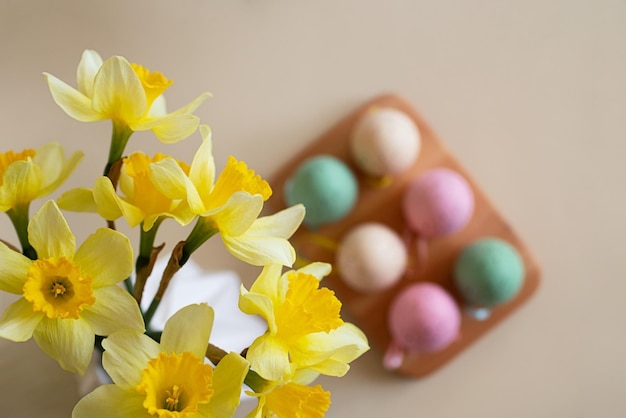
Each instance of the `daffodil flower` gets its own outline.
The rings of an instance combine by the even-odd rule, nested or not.
[[[186,138],[196,130],[200,119],[192,113],[209,97],[208,93],[202,94],[185,106],[167,114],[163,93],[173,82],[158,72],[152,72],[138,64],[132,64],[120,56],[112,56],[104,62],[98,53],[92,50],[85,50],[77,69],[77,90],[51,74],[44,73],[54,100],[68,115],[79,121],[90,122],[111,119],[113,124],[114,131],[109,163],[119,159],[132,132],[150,130],[164,143],[174,143]]]
[[[104,219],[115,220],[123,216],[132,228],[142,223],[144,232],[150,230],[158,219],[164,217],[171,217],[184,226],[191,222],[195,216],[189,209],[183,199],[172,199],[163,194],[151,178],[149,168],[150,164],[167,158],[174,160],[158,152],[153,158],[141,152],[135,152],[124,158],[120,172],[119,186],[122,196],[118,195],[110,179],[105,176],[98,178],[92,190],[79,188],[68,191],[59,197],[58,202],[60,207],[67,210],[86,211],[97,211]],[[180,170],[186,173],[189,169],[186,164],[180,161],[175,161]]]
[[[0,243],[0,257],[3,267],[0,271],[0,289],[21,296],[16,302],[9,306],[0,320],[0,337],[19,342],[28,341],[32,336],[41,349],[56,360],[64,369],[82,374],[88,366],[94,347],[95,335],[105,336],[119,329],[131,329],[143,332],[144,324],[138,305],[130,295],[116,284],[129,276],[133,266],[133,257],[129,240],[121,233],[105,228],[100,229],[86,239],[79,248],[75,251],[75,238],[57,206],[53,201],[47,201],[33,217],[28,227],[28,236],[38,255],[38,259],[33,261]]]
[[[264,202],[270,197],[272,192],[268,183],[242,162],[230,157],[224,169],[215,181],[215,165],[212,153],[211,133],[207,125],[200,125],[203,142],[194,157],[188,175],[169,157],[150,165],[153,182],[163,193],[173,199],[185,199],[191,211],[201,217],[187,241],[194,249],[211,235],[218,232],[229,252],[249,264],[261,266],[271,263],[277,263],[291,267],[295,259],[295,251],[288,240],[300,225],[304,217],[304,207],[300,205],[293,206],[273,215],[259,218]]]
[[[6,212],[10,218],[15,228],[23,248],[27,250],[30,246],[26,232],[29,216],[28,212],[31,201],[47,196],[58,188],[69,176],[83,157],[82,152],[76,152],[66,159],[63,148],[57,143],[49,143],[36,150],[28,149],[18,152],[10,151],[0,154],[0,212]]]
[[[330,405],[330,392],[323,390],[322,385],[309,386],[293,382],[289,382],[283,385],[275,386],[271,384],[267,385],[261,393],[249,394],[258,398],[257,406],[247,416],[247,418],[282,417],[290,417],[323,418]]]
[[[113,334],[104,340],[103,366],[115,384],[101,386],[78,402],[73,411],[72,418],[148,418],[156,416],[162,418],[227,418],[232,416],[239,404],[241,388],[249,367],[247,361],[237,354],[231,353],[222,358],[215,368],[204,361],[214,317],[213,310],[206,304],[186,306],[172,316],[165,325],[160,344],[140,332],[122,331]]]
[[[268,322],[268,331],[256,339],[248,350],[247,357],[251,364],[251,368],[264,379],[277,382],[292,380],[296,374],[307,374],[312,380],[319,374],[334,376],[342,376],[349,370],[349,363],[369,349],[366,337],[356,326],[344,322],[340,317],[341,303],[330,289],[319,286],[319,280],[330,273],[331,267],[325,263],[313,263],[299,270],[292,270],[282,274],[281,265],[267,265],[248,291],[242,285],[239,303],[240,309],[246,313],[259,315]]]

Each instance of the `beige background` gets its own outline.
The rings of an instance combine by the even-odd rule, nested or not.
[[[115,53],[163,72],[176,82],[167,94],[171,109],[180,106],[200,92],[210,90],[215,96],[197,112],[214,131],[216,161],[220,164],[232,153],[268,177],[288,158],[362,102],[382,92],[395,91],[411,100],[501,209],[541,261],[545,277],[538,294],[518,312],[439,372],[421,380],[401,378],[382,370],[379,351],[372,351],[356,362],[346,378],[320,380],[334,395],[328,417],[462,417],[466,418],[589,417],[626,417],[626,306],[626,252],[624,242],[626,205],[626,0],[537,0],[349,1],[207,0],[63,1],[47,2],[0,0],[0,113],[2,120],[1,150],[35,147],[51,140],[63,141],[68,152],[83,149],[88,155],[65,188],[77,186],[100,173],[108,143],[109,123],[81,124],[66,116],[52,101],[41,74],[46,70],[75,85],[75,69],[84,48],[97,49],[105,58]],[[68,417],[76,397],[73,376],[63,372],[31,343],[20,344],[0,340],[0,415],[10,417]],[[201,251],[206,269],[235,268],[248,280],[257,272],[226,255],[217,241]],[[80,240],[86,236],[94,217],[67,215]],[[151,152],[160,147],[150,134],[140,134],[131,139],[131,147]],[[197,138],[166,149],[170,154],[189,160],[198,142]],[[6,217],[0,217],[0,237],[16,241]],[[177,228],[165,229],[163,239],[179,237]],[[9,299],[3,294],[0,307],[4,309]]]

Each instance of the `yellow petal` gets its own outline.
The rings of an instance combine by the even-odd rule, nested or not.
[[[290,238],[295,232],[303,221],[305,214],[305,207],[300,204],[290,207],[272,215],[260,218],[254,224],[246,233],[260,237],[269,235],[281,238]]]
[[[189,351],[199,358],[204,358],[208,344],[214,317],[213,309],[206,304],[195,304],[184,307],[177,312],[166,322],[161,339],[161,345],[162,349],[165,353],[169,353],[173,352],[178,353]]]
[[[126,390],[134,390],[141,381],[141,375],[150,360],[157,357],[161,351],[159,344],[147,336],[140,332],[129,330],[123,330],[112,334],[104,340],[102,344],[105,349],[103,356],[103,366],[114,382],[122,388]]]
[[[99,177],[94,185],[93,194],[99,215],[108,220],[114,220],[123,215],[130,226],[134,227],[140,224],[145,219],[145,214],[138,208],[120,198],[116,193],[108,177]]]
[[[161,142],[168,144],[176,143],[192,135],[196,130],[199,124],[199,117],[190,114],[178,115],[170,115],[172,114],[161,117],[148,119],[141,121],[131,126],[132,129],[137,131],[150,129]]]
[[[40,312],[34,312],[31,304],[22,297],[8,307],[0,320],[0,337],[8,339],[15,342],[21,342],[29,340],[32,336],[34,330],[43,318],[44,314]]]
[[[91,99],[82,93],[68,85],[51,74],[44,73],[51,93],[54,100],[69,116],[79,121],[86,122],[91,122],[106,119],[106,116],[97,111],[92,108],[92,103]]]
[[[266,396],[265,410],[270,411],[278,417],[295,417],[318,418],[323,418],[330,405],[330,392],[326,391],[319,385],[313,387],[295,384],[291,382],[274,390]]]
[[[2,260],[2,267],[0,270],[0,290],[15,294],[21,295],[23,291],[23,286],[26,280],[29,268],[32,264],[31,260],[19,253],[7,247],[4,243],[0,242],[0,260]]]
[[[97,207],[94,198],[92,190],[87,188],[75,188],[63,193],[57,200],[57,203],[60,208],[64,210],[79,212],[90,212],[94,213],[97,212]]]
[[[286,276],[282,276],[282,266],[278,264],[272,264],[264,267],[261,273],[252,285],[250,291],[253,293],[257,293],[265,295],[269,297],[277,303],[281,303],[284,301],[288,286],[288,282]]]
[[[145,396],[143,395],[124,390],[114,385],[102,385],[80,400],[75,406],[72,412],[72,418],[126,418],[130,417],[137,418],[151,418],[142,403]]]
[[[62,214],[54,201],[48,200],[33,217],[30,222],[28,228],[29,241],[37,252],[39,258],[59,258],[64,257],[69,259],[73,258],[75,250],[75,238]]]
[[[345,323],[344,325],[328,333],[322,332],[310,334],[300,339],[296,344],[291,347],[290,353],[292,361],[302,368],[309,368],[321,374],[341,377],[349,370],[349,364],[370,349],[365,334],[353,324]]]
[[[249,363],[242,357],[235,353],[229,353],[222,359],[214,370],[213,379],[214,392],[210,402],[204,405],[200,405],[199,409],[203,417],[218,418],[228,418],[233,416],[240,402],[242,385],[249,368]]]
[[[211,97],[211,93],[205,92],[200,95],[186,105],[170,113],[173,115],[180,115],[185,114],[192,113],[206,100]]]
[[[128,238],[121,233],[107,228],[99,228],[97,231],[89,236],[78,249],[74,257],[74,262],[80,266],[82,273],[92,277],[94,288],[115,284],[129,277],[133,268],[133,254],[132,247]]]
[[[249,264],[259,266],[275,263],[290,267],[295,261],[296,254],[294,249],[288,240],[269,236],[257,237],[259,236],[249,235],[248,232],[234,238],[224,234],[220,235],[227,249],[232,255]]]
[[[27,204],[36,198],[41,188],[42,182],[42,176],[40,167],[35,164],[32,159],[16,161],[9,165],[4,173],[0,186],[0,204],[4,211],[22,205]]]
[[[97,52],[92,50],[85,50],[82,55],[80,62],[77,69],[77,86],[79,91],[87,97],[92,97],[94,81],[96,74],[103,64],[103,60]]]
[[[201,125],[199,128],[203,140],[201,145],[196,152],[192,161],[189,174],[189,178],[199,192],[204,196],[208,197],[212,190],[215,179],[215,164],[212,149],[212,141],[210,128],[206,125]]]
[[[238,305],[240,310],[245,313],[251,315],[258,315],[267,321],[270,332],[276,332],[276,327],[272,300],[268,296],[256,293],[249,292],[241,285],[241,292]]]
[[[275,263],[290,266],[294,263],[296,255],[294,249],[287,239],[292,235],[299,226],[304,218],[304,207],[300,204],[270,216],[258,218],[244,234],[234,237],[222,233],[222,238],[228,250],[236,257],[250,264],[261,266]]]
[[[328,263],[318,262],[313,262],[297,270],[298,272],[314,276],[319,280],[320,280],[330,274],[332,270],[332,266]]]
[[[200,213],[204,211],[204,207],[196,188],[177,162],[171,158],[166,158],[158,162],[150,164],[150,174],[152,182],[158,190],[170,199],[181,200],[186,199],[192,212],[196,213]]]
[[[86,320],[97,335],[106,336],[123,329],[130,329],[143,332],[145,329],[144,322],[136,300],[123,288],[116,286],[109,286],[101,288],[94,289],[94,295],[96,302],[91,306],[83,310],[81,316]]]
[[[141,82],[132,67],[123,57],[113,56],[105,61],[95,77],[92,104],[94,110],[112,119],[124,122],[128,125],[140,119],[147,113],[148,105],[145,92]]]
[[[247,354],[247,358],[251,364],[251,368],[257,372],[262,377],[268,380],[279,381],[289,375],[291,370],[289,360],[288,348],[281,339],[268,335],[264,335],[256,339],[249,348]]]
[[[209,212],[207,215],[218,225],[220,232],[225,235],[237,236],[242,234],[250,228],[262,210],[263,202],[261,195],[251,195],[245,192],[235,192],[228,200],[225,204],[213,213]]]
[[[45,316],[35,330],[33,334],[35,340],[39,347],[47,354],[56,360],[62,368],[68,371],[83,375],[90,362],[94,348],[95,337],[93,332],[87,322],[82,319],[49,319]]]
[[[66,161],[63,149],[58,143],[48,143],[39,149],[33,159],[36,164],[41,167],[43,182],[42,186],[37,195],[38,199],[51,193],[64,183],[82,159],[84,154],[81,152],[75,152]]]

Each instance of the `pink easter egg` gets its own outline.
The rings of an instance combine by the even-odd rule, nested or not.
[[[455,233],[461,229],[470,221],[474,208],[474,197],[469,183],[457,172],[447,168],[436,168],[428,171],[417,177],[409,183],[403,197],[403,211],[408,224],[411,229],[425,238],[431,238],[449,235]]]
[[[391,305],[388,315],[388,324],[393,342],[397,348],[407,353],[429,353],[439,351],[447,347],[458,337],[461,323],[461,314],[458,305],[446,290],[434,283],[421,282],[409,286],[397,295]]]

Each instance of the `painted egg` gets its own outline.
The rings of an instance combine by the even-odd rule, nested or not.
[[[455,261],[454,270],[454,281],[456,286],[466,302],[471,306],[490,307],[507,302],[516,296],[522,287],[525,274],[524,264],[518,251],[508,242],[495,238],[484,238],[466,246]]]
[[[390,306],[388,321],[389,328],[394,344],[408,353],[427,353],[439,351],[450,345],[459,335],[461,320],[461,314],[456,302],[447,291],[437,284],[426,282],[421,282],[409,286],[397,295]]]
[[[409,183],[403,195],[403,211],[407,222],[411,229],[425,238],[431,238],[449,235],[461,230],[469,221],[474,209],[474,197],[469,183],[459,174],[455,171],[447,168],[435,168],[422,174]]]
[[[341,240],[336,257],[336,263],[339,274],[346,284],[356,290],[367,293],[386,289],[396,283],[405,272],[408,258],[406,248],[402,240],[392,229],[381,223],[369,222],[357,226],[348,232]]]
[[[314,229],[326,224],[342,219],[353,209],[358,197],[358,185],[356,177],[345,163],[335,157],[327,155],[319,155],[308,159],[303,162],[285,184],[285,199],[288,206],[302,203],[307,211],[303,223]]]
[[[363,115],[354,126],[349,141],[351,155],[356,165],[366,173],[374,177],[381,177],[398,173],[407,169],[415,162],[418,157],[421,145],[421,138],[418,128],[412,119],[403,112],[392,108],[374,108]]]

